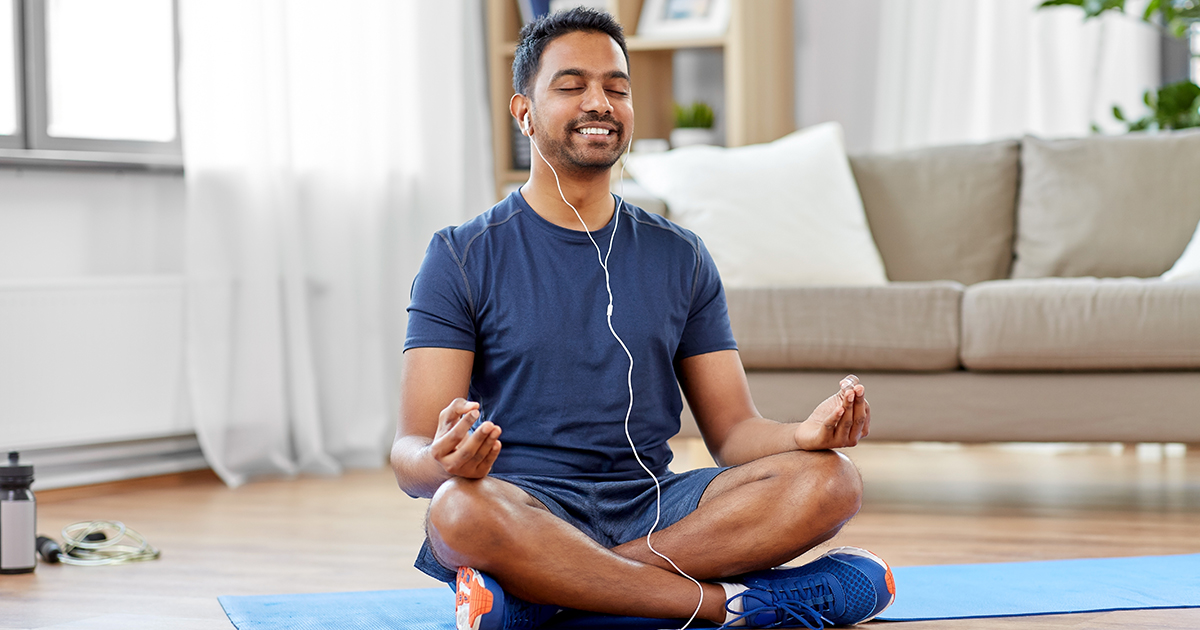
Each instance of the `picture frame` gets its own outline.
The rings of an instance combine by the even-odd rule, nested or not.
[[[644,0],[636,34],[640,37],[657,38],[700,38],[724,36],[727,30],[731,11],[731,0]]]

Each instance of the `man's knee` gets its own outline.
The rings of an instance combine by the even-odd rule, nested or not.
[[[819,475],[820,493],[829,504],[831,512],[841,513],[847,521],[856,514],[861,507],[863,488],[861,476],[857,468],[849,458],[839,452],[827,451],[820,454]]]
[[[501,521],[505,513],[501,498],[487,488],[486,480],[455,477],[443,483],[431,500],[428,515],[428,535],[452,548],[460,549],[472,539],[494,535],[493,532],[503,529]]]
[[[855,515],[861,507],[862,493],[862,479],[856,467],[846,456],[833,451],[786,453],[786,472],[792,479],[790,486],[796,492],[795,501],[817,505],[821,513],[827,515],[840,525]]]

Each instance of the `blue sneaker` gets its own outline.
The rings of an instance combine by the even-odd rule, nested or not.
[[[743,621],[750,627],[763,628],[803,626],[815,630],[829,625],[842,626],[858,624],[873,619],[895,600],[895,584],[890,568],[880,557],[862,549],[841,546],[826,553],[812,562],[796,568],[780,568],[746,574],[736,580],[750,588],[740,595],[743,611],[739,617],[725,626]]]
[[[457,630],[531,630],[540,626],[561,610],[554,606],[532,604],[506,593],[490,576],[469,567],[459,567],[456,580],[455,614]]]

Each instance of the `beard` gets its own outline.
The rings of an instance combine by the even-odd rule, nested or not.
[[[578,175],[588,175],[609,170],[620,158],[628,143],[623,125],[610,116],[591,115],[576,119],[565,125],[561,138],[554,138],[545,149],[547,155],[555,157],[556,165],[566,171]],[[596,146],[587,137],[576,133],[574,130],[590,122],[603,122],[615,127],[616,142],[610,146]]]

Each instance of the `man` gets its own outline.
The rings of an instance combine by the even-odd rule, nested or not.
[[[860,507],[861,479],[850,461],[830,449],[852,446],[868,433],[870,414],[863,387],[852,376],[803,423],[783,424],[764,419],[755,410],[729,325],[720,279],[698,237],[609,193],[610,169],[629,145],[634,125],[628,58],[620,27],[606,14],[579,8],[543,18],[523,29],[514,62],[514,90],[509,109],[534,146],[530,179],[520,190],[465,225],[441,230],[433,239],[413,287],[400,422],[391,460],[401,487],[411,496],[432,497],[418,568],[457,587],[456,612],[460,629],[533,628],[564,608],[631,616],[759,625],[852,624],[877,615],[893,598],[889,571],[880,559],[859,550],[844,549],[797,569],[770,570],[833,537]],[[718,467],[672,475],[667,440],[679,430],[680,385]]]

